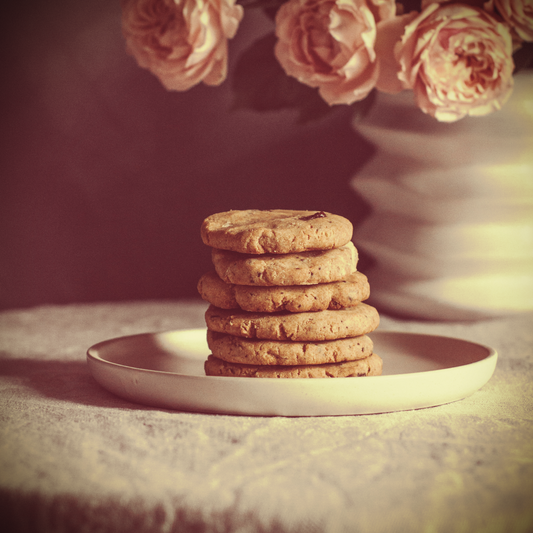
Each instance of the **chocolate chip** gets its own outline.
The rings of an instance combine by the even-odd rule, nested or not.
[[[327,216],[325,212],[323,211],[319,211],[321,212],[317,212],[312,215],[301,217],[301,220],[310,220],[318,218],[324,218]]]

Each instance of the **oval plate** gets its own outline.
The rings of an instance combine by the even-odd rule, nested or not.
[[[472,394],[489,381],[496,366],[497,352],[492,348],[468,341],[442,336],[384,331],[373,332],[374,351],[384,359],[383,375],[374,377],[321,379],[288,379],[221,377],[204,376],[203,363],[210,352],[207,346],[205,328],[128,336],[109,340],[93,345],[87,352],[88,366],[96,381],[110,392],[135,403],[167,409],[208,413],[271,416],[325,416],[381,413],[429,407],[460,400]]]

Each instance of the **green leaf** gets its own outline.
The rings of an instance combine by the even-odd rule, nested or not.
[[[522,44],[521,48],[517,50],[513,56],[513,58],[515,65],[515,72],[525,69],[529,68],[533,68],[533,43],[526,43],[526,42]]]
[[[250,109],[258,111],[271,111],[291,108],[299,110],[299,122],[306,122],[322,117],[330,112],[331,108],[320,96],[317,90],[300,83],[294,78],[287,75],[274,55],[275,35],[271,33],[256,41],[242,54],[237,63],[233,78],[233,89],[235,94],[234,107]]]
[[[239,0],[238,3],[246,9],[262,9],[268,17],[274,20],[277,12],[280,6],[288,0]]]
[[[365,118],[376,101],[377,95],[377,90],[373,89],[367,96],[366,98],[351,105],[351,107],[354,113],[352,118],[357,122],[361,122]]]

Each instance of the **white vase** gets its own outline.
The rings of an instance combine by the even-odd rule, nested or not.
[[[354,233],[355,245],[374,259],[374,265],[367,270],[371,288],[371,302],[382,311],[405,316],[438,320],[475,319],[533,310],[533,71],[516,74],[513,95],[502,110],[484,117],[466,118],[451,124],[440,123],[415,108],[410,91],[395,96],[380,94],[371,114],[362,122],[354,123],[355,129],[376,146],[376,153],[352,181],[352,186],[371,205],[372,213]]]

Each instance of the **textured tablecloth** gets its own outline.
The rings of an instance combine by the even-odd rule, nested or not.
[[[500,353],[495,375],[482,389],[462,401],[433,408],[377,415],[308,418],[256,417],[198,414],[141,407],[114,396],[95,383],[86,366],[86,348],[104,339],[128,334],[204,326],[202,302],[146,302],[142,303],[54,306],[0,313],[0,521],[3,531],[97,532],[237,532],[425,532],[533,532],[533,314],[467,324],[404,322],[382,317],[381,329],[450,335],[494,346]]]

